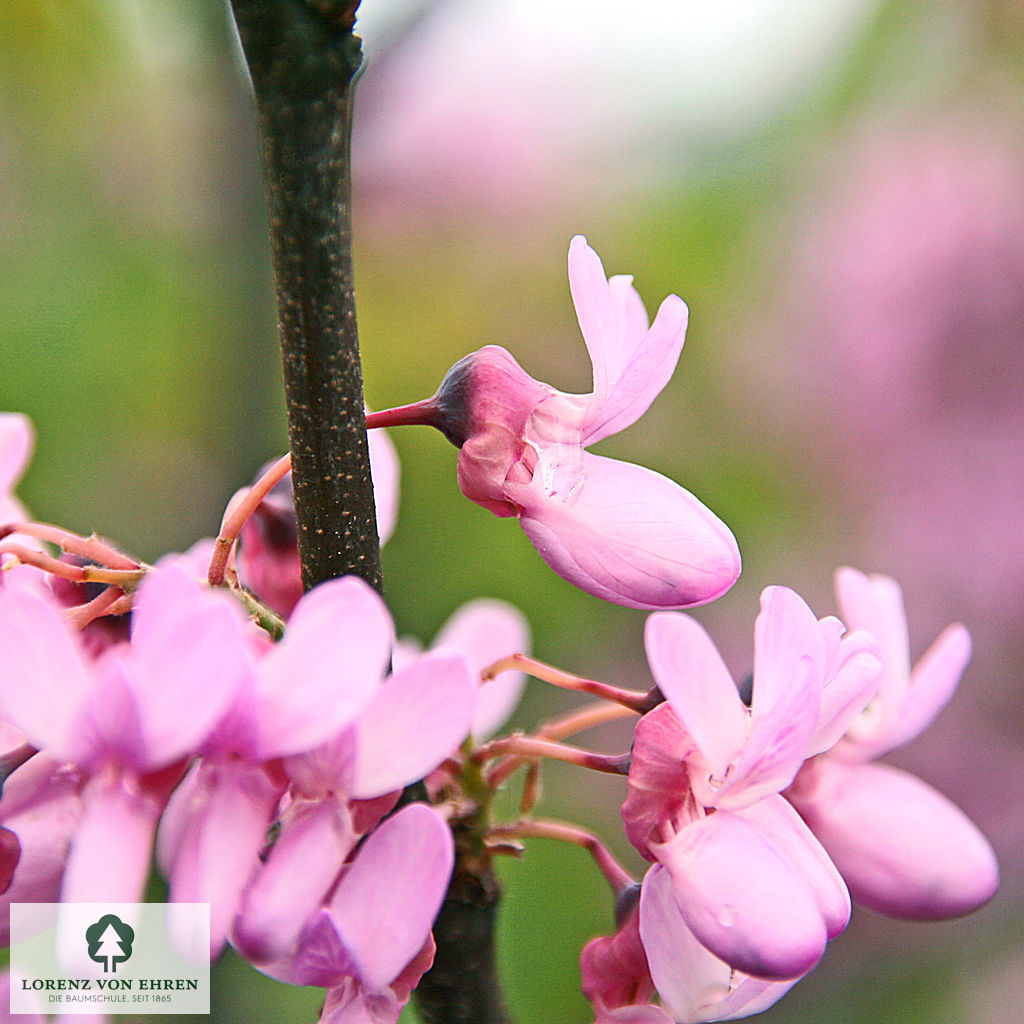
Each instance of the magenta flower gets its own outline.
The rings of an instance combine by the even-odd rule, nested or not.
[[[152,572],[139,589],[130,645],[113,646],[94,662],[87,659],[65,627],[56,608],[28,590],[6,588],[0,595],[0,645],[5,655],[5,671],[0,677],[0,696],[5,714],[34,745],[56,761],[75,765],[86,779],[81,793],[82,811],[72,841],[62,885],[63,900],[138,900],[148,871],[152,834],[171,787],[182,772],[182,759],[196,749],[225,710],[242,678],[237,657],[241,624],[237,609],[227,597],[201,590],[178,568]]]
[[[301,924],[293,948],[257,965],[264,972],[293,984],[322,986],[329,990],[322,1020],[333,1024],[396,1021],[413,988],[433,961],[433,945],[429,932],[448,887],[454,860],[453,840],[447,824],[435,811],[421,804],[410,805],[386,820],[372,832],[342,871],[328,899]],[[323,847],[310,846],[308,868],[312,870]],[[295,893],[303,881],[295,876]]]
[[[569,280],[580,326],[593,364],[594,391],[586,395],[568,395],[531,378],[505,349],[490,345],[464,358],[449,371],[435,396],[421,403],[370,416],[371,426],[419,422],[436,426],[459,448],[458,477],[463,494],[500,516],[517,516],[529,539],[552,569],[587,592],[625,606],[644,609],[683,608],[713,600],[733,585],[741,569],[738,548],[728,528],[690,493],[660,474],[639,466],[591,454],[584,449],[637,421],[671,377],[684,341],[688,309],[675,294],[665,299],[650,327],[642,302],[626,275],[606,279],[600,260],[581,235],[574,237],[569,250]]]
[[[779,793],[789,785],[822,732],[818,721],[848,718],[866,704],[881,668],[860,637],[852,634],[845,650],[831,650],[826,638],[834,633],[831,622],[819,623],[804,602],[788,588],[771,587],[762,594],[762,610],[756,622],[752,704],[748,710],[710,638],[696,620],[671,612],[649,617],[645,643],[652,672],[667,702],[639,722],[634,740],[629,795],[622,809],[629,837],[644,855],[659,862],[672,880],[676,899],[690,931],[715,956],[747,974],[768,979],[790,979],[812,969],[829,939],[845,927],[851,910],[846,889],[824,850]],[[830,702],[822,716],[824,691],[843,696]]]
[[[381,598],[361,580],[350,577],[321,584],[297,603],[282,641],[256,651],[230,709],[202,745],[203,756],[174,793],[161,823],[157,859],[171,883],[172,899],[211,903],[211,946],[216,954],[241,909],[240,940],[256,960],[276,956],[294,944],[305,922],[323,900],[361,834],[348,806],[350,799],[378,797],[428,773],[466,737],[475,701],[475,684],[462,658],[440,655],[418,658],[402,672],[385,677],[393,641],[393,624]],[[290,779],[279,838],[262,869],[257,855]],[[359,824],[367,831],[376,822],[363,815]]]
[[[843,614],[851,624],[867,628],[875,635],[885,668],[875,700],[849,725],[842,740],[830,751],[808,762],[786,794],[842,872],[854,899],[878,912],[913,919],[938,919],[965,915],[987,902],[998,888],[999,870],[992,848],[976,826],[949,800],[909,773],[871,761],[920,734],[949,700],[970,657],[970,637],[963,625],[953,624],[942,633],[912,671],[910,667],[906,621],[901,592],[894,580],[845,568],[837,572],[836,585]]]

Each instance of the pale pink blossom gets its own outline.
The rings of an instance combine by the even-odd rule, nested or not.
[[[432,962],[434,949],[430,931],[448,886],[454,860],[454,845],[449,827],[436,811],[422,804],[412,804],[385,820],[366,839],[341,872],[330,894],[322,893],[317,908],[302,921],[290,949],[284,950],[270,933],[277,948],[272,959],[254,959],[259,970],[292,984],[321,986],[329,990],[322,1020],[338,1024],[394,1024],[416,983]],[[306,870],[315,870],[317,846],[310,845]],[[296,895],[304,880],[297,874],[293,880]]]
[[[387,616],[386,631],[372,644],[369,630],[358,622],[325,621],[322,627],[352,634],[340,643],[348,650],[365,649],[370,662],[360,670],[371,686],[370,698],[318,742],[289,752],[282,767],[290,783],[289,798],[281,816],[279,836],[245,890],[231,939],[240,952],[262,969],[274,972],[276,965],[294,956],[302,930],[323,904],[361,836],[372,830],[397,799],[399,790],[435,770],[467,737],[475,711],[478,685],[464,656],[447,648],[408,659],[394,672],[385,676],[392,641],[392,625]],[[315,590],[296,606],[284,642],[305,619],[305,606]],[[292,672],[280,677],[285,690]],[[316,702],[309,707],[310,715],[318,714]],[[388,616],[381,601],[379,614]]]
[[[639,936],[643,944],[652,980],[672,1021],[682,1024],[737,1019],[759,1013],[771,1006],[787,992],[798,979],[794,977],[784,981],[773,981],[746,975],[714,956],[694,935],[682,910],[668,872],[656,865],[645,876],[641,894],[639,912]],[[780,898],[779,913],[786,909]],[[748,870],[757,870],[752,863]]]
[[[798,979],[781,982],[750,978],[713,955],[697,940],[682,914],[671,879],[663,867],[655,865],[647,873],[637,894],[638,900],[613,935],[592,940],[584,949],[580,959],[584,993],[594,1006],[597,1024],[685,1024],[738,1018],[761,1012],[780,998]]]
[[[589,453],[586,448],[635,422],[669,381],[682,349],[687,321],[687,306],[674,294],[664,300],[652,325],[628,275],[606,278],[600,259],[582,236],[575,236],[569,250],[569,285],[593,368],[593,392],[585,395],[568,395],[531,378],[505,349],[489,345],[455,364],[432,399],[370,417],[371,426],[419,422],[436,426],[459,448],[458,477],[463,494],[500,516],[515,516],[547,564],[566,579],[598,597],[630,607],[649,609],[688,607],[715,599],[734,583],[740,571],[739,552],[730,530],[689,492],[653,470]]]
[[[441,651],[425,654],[388,676],[363,710],[334,739],[307,753],[287,759],[284,766],[292,786],[292,799],[282,815],[279,837],[245,891],[231,940],[238,950],[260,969],[275,973],[277,964],[294,956],[302,929],[322,905],[361,835],[373,829],[397,798],[399,789],[431,773],[467,737],[474,712],[477,684],[463,656]]]
[[[322,584],[305,595],[294,608],[284,637],[277,645],[248,641],[252,657],[230,708],[201,745],[203,755],[173,795],[161,824],[157,859],[170,880],[172,899],[211,903],[211,946],[217,953],[240,911],[239,940],[255,960],[268,957],[267,942],[273,942],[275,956],[294,945],[306,919],[324,899],[360,834],[350,815],[349,801],[382,796],[430,772],[466,737],[475,701],[475,686],[463,659],[439,654],[417,658],[400,673],[386,675],[393,641],[393,625],[381,597],[362,581],[348,577]],[[264,865],[258,860],[267,830],[287,789],[278,838]],[[377,822],[362,809],[359,825],[367,832]]]
[[[768,979],[793,978],[810,970],[822,954],[826,941],[845,927],[851,910],[846,888],[821,846],[780,795],[836,720],[846,720],[866,704],[881,668],[861,636],[851,635],[844,648],[829,620],[819,623],[807,605],[790,589],[771,586],[763,594],[756,624],[752,700],[747,708],[711,640],[697,621],[677,613],[657,613],[648,619],[646,642],[651,670],[667,702],[640,720],[634,739],[629,794],[622,810],[629,837],[644,855],[661,863],[670,878],[688,927],[708,950],[743,972]],[[823,716],[823,692],[832,693]]]
[[[910,664],[907,628],[900,587],[887,576],[867,576],[846,567],[837,573],[836,584],[843,615],[851,625],[867,628],[875,635],[885,668],[876,698],[850,723],[843,738],[831,750],[808,762],[786,794],[838,866],[855,900],[879,912],[914,919],[949,918],[969,913],[990,900],[998,885],[999,873],[993,849],[975,825],[951,802],[914,775],[871,761],[910,740],[926,728],[952,695],[971,654],[969,632],[959,623],[947,628],[912,670]]]
[[[197,748],[225,710],[242,678],[235,651],[242,626],[236,607],[226,596],[203,591],[176,568],[151,573],[139,589],[130,645],[116,645],[94,662],[84,656],[53,605],[29,591],[5,589],[0,595],[0,645],[5,651],[5,671],[0,678],[0,697],[4,713],[36,747],[55,760],[77,766],[84,778],[81,817],[75,830],[62,883],[62,898],[72,900],[106,899],[133,902],[140,896],[148,870],[152,834],[171,787],[181,774],[183,759]]]

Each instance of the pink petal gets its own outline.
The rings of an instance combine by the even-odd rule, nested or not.
[[[752,718],[749,738],[718,791],[704,797],[706,806],[736,809],[768,795],[777,793],[790,784],[802,764],[819,716],[822,681],[825,664],[825,645],[819,624],[810,609],[796,593],[784,587],[769,587],[761,594],[761,610],[755,625]]]
[[[81,782],[78,774],[39,753],[10,775],[4,782],[0,813],[5,826],[19,838],[20,854],[12,881],[0,899],[0,945],[9,946],[9,907],[11,903],[48,903],[57,901],[71,841],[81,817],[82,805],[79,793]]]
[[[688,311],[682,300],[672,294],[663,302],[652,326],[648,331],[646,312],[628,276],[619,275],[606,280],[600,259],[582,236],[576,236],[570,244],[569,259],[570,287],[579,322],[593,365],[594,388],[583,429],[582,444],[588,445],[623,429],[637,420],[669,381],[675,369],[684,342]]]
[[[139,589],[133,614],[129,682],[136,698],[144,747],[151,766],[165,764],[197,748],[228,707],[251,673],[251,662],[245,648],[242,617],[233,601],[194,582],[179,564],[150,572]]]
[[[210,903],[210,958],[215,958],[221,951],[240,903],[244,887],[259,864],[258,856],[266,841],[266,835],[281,792],[262,770],[237,763],[222,765],[203,763],[176,790],[162,819],[158,839],[158,856],[164,846],[175,845],[173,857],[161,856],[161,866],[170,883],[170,899],[177,903]],[[164,836],[165,827],[174,820],[178,809],[174,804],[186,801],[184,829],[177,838]]]
[[[577,235],[571,240],[568,257],[568,271],[570,290],[580,328],[592,362],[595,398],[603,403],[611,382],[622,369],[620,342],[614,306],[601,260],[582,235]]]
[[[732,972],[730,966],[715,956],[697,940],[686,921],[677,902],[672,878],[665,869],[656,865],[645,876],[641,893],[639,917],[639,929],[652,979],[666,1007],[671,1011],[673,1020],[690,1021],[699,1019],[702,1011],[714,1007],[728,994]]]
[[[603,402],[592,401],[582,428],[582,444],[588,446],[627,427],[639,419],[671,379],[683,346],[688,319],[688,308],[678,296],[669,295],[662,303],[651,327],[630,355],[629,363],[617,378],[610,381],[610,391]]]
[[[555,445],[542,451],[531,484],[505,483],[505,494],[520,507],[520,524],[547,564],[558,574],[591,594],[624,606],[652,610],[688,607],[714,600],[732,586],[740,571],[740,556],[734,539],[725,524],[688,492],[664,476],[646,468]]]
[[[503,491],[510,472],[521,468],[524,434],[539,405],[554,398],[557,410],[563,410],[571,400],[529,376],[506,350],[490,344],[464,358],[448,372],[436,396],[441,412],[440,428],[461,449],[458,460],[458,484],[464,495],[500,517],[515,515],[516,509]],[[573,433],[571,425],[560,422],[557,415],[545,422],[563,433]],[[578,423],[574,433],[578,438]]]
[[[397,522],[399,501],[399,481],[400,471],[397,453],[393,443],[384,429],[375,429],[368,432],[368,450],[376,510],[376,518],[379,540],[382,545],[391,537]]]
[[[281,976],[274,965],[295,955],[302,929],[322,904],[356,841],[346,811],[335,798],[311,802],[296,801],[285,813],[279,835],[264,864],[246,890],[231,941],[244,956],[262,969],[270,965],[272,976]]]
[[[363,799],[377,797],[422,778],[453,754],[468,735],[474,712],[478,686],[463,655],[439,653],[426,654],[388,679],[356,721],[356,766],[351,795]]]
[[[897,583],[889,577],[878,575],[867,576],[851,568],[840,568],[835,575],[835,584],[843,619],[850,629],[865,629],[873,636],[884,670],[879,689],[878,698],[887,722],[902,706],[909,678],[909,644],[902,593]]]
[[[796,786],[790,798],[842,874],[855,901],[883,914],[918,920],[954,918],[971,912],[991,900],[998,886],[999,870],[992,848],[974,824],[950,801],[913,775],[881,764],[847,764],[825,757],[815,762],[811,785]]]
[[[353,975],[354,969],[351,958],[329,909],[321,907],[303,928],[295,956],[284,980],[294,985],[347,989],[352,997],[357,997],[359,1009],[365,1014],[368,1010],[363,1003],[364,991]],[[356,1020],[371,1019],[356,1016]]]
[[[503,657],[516,653],[530,653],[530,628],[521,613],[511,605],[503,601],[481,599],[464,604],[447,620],[432,645],[433,650],[450,649],[465,656],[475,676]],[[487,737],[503,724],[517,705],[525,683],[525,673],[513,670],[503,672],[480,688],[471,731],[478,740]]]
[[[855,718],[867,705],[876,692],[881,678],[883,667],[875,651],[874,639],[866,631],[858,630],[837,638],[829,657],[829,666],[826,670],[825,684],[822,690],[818,722],[806,752],[807,757],[826,751],[837,743]],[[838,620],[822,620],[839,625]]]
[[[368,992],[355,978],[347,977],[339,984],[328,989],[319,1024],[396,1024],[403,1008],[422,977],[432,965],[436,948],[431,936],[424,947],[395,980],[382,992]]]
[[[424,945],[447,890],[454,861],[453,841],[448,826],[436,812],[422,804],[412,804],[383,822],[366,840],[348,871],[344,874],[329,904],[339,932],[358,969],[359,980],[369,989],[378,991],[393,983]]]
[[[691,791],[686,764],[698,754],[693,739],[679,722],[670,704],[665,701],[640,719],[635,728],[628,777],[628,794],[621,811],[627,837],[637,850],[648,860],[655,859],[648,846],[663,839],[662,827],[678,818],[684,806],[690,801]]]
[[[761,610],[755,623],[752,712],[756,720],[781,704],[796,709],[812,701],[817,707],[825,664],[825,645],[818,621],[803,599],[788,587],[771,586],[761,593]],[[800,685],[795,684],[798,677],[802,680]]]
[[[640,937],[637,910],[632,910],[614,935],[600,937],[589,942],[582,950],[580,964],[583,991],[588,1000],[605,1009],[614,1009],[642,1000],[649,1000],[654,993],[646,955]]]
[[[307,751],[331,738],[362,710],[378,688],[389,659],[394,634],[390,616],[380,596],[358,578],[348,577],[323,583],[302,597],[290,618],[284,639],[258,664],[258,698],[261,735],[260,749],[263,758],[286,756]]]
[[[761,800],[738,813],[741,818],[753,826],[770,841],[811,890],[827,927],[829,938],[833,938],[847,926],[851,911],[850,896],[843,879],[823,848],[791,805],[780,795]]]
[[[129,682],[130,656],[128,645],[121,644],[106,651],[94,667],[92,689],[72,727],[62,754],[70,761],[88,770],[100,769],[109,762],[138,774],[153,768],[163,767],[164,763],[151,757],[142,725],[138,697]]]
[[[55,747],[62,757],[75,718],[91,687],[91,681],[81,655],[57,611],[51,604],[27,589],[5,587],[0,590],[0,649],[3,653],[4,669],[0,674],[0,700],[6,717],[18,727],[33,745],[40,748]]]
[[[917,736],[927,728],[953,695],[971,655],[972,646],[970,634],[962,624],[953,624],[944,630],[912,670],[909,689],[893,733],[885,750],[901,746]]]
[[[675,613],[658,613],[648,617],[645,630],[646,653],[652,674],[682,725],[698,746],[712,774],[721,779],[746,739],[748,716],[730,674],[714,644],[702,626],[689,616]]]
[[[339,793],[350,794],[355,760],[355,726],[350,724],[325,743],[308,752],[285,759],[284,764],[285,771],[292,783],[296,795],[316,799]]]
[[[731,966],[751,975],[776,980],[793,978],[811,969],[821,956],[827,939],[826,926],[811,890],[764,834],[741,818],[726,811],[719,811],[682,829],[671,841],[653,849],[659,860],[672,877],[676,898],[685,920],[700,943]]]
[[[17,413],[0,413],[0,497],[8,495],[19,480],[29,460],[34,444],[34,433],[30,420],[24,415]]]
[[[139,787],[138,780],[128,775],[108,774],[92,778],[82,793],[83,813],[74,837],[61,889],[61,902],[83,902],[134,903],[141,900],[149,870],[154,831],[163,803]]]

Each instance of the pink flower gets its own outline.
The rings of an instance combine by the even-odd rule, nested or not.
[[[256,963],[262,971],[293,984],[322,986],[329,990],[322,1022],[396,1022],[409,994],[434,959],[430,931],[448,886],[454,861],[454,847],[450,829],[438,813],[422,804],[412,804],[390,817],[371,833],[342,872],[329,898],[304,923],[293,947],[270,962]],[[316,849],[310,847],[310,866],[315,865]]]
[[[642,302],[627,276],[606,278],[599,258],[582,236],[575,236],[569,250],[570,286],[581,329],[593,364],[594,391],[586,395],[568,395],[529,377],[505,349],[490,345],[464,358],[449,371],[437,393],[427,401],[370,417],[371,425],[426,423],[437,427],[459,447],[458,480],[464,495],[500,516],[515,516],[550,568],[591,594],[630,607],[649,609],[688,607],[715,599],[731,586],[740,572],[739,552],[728,528],[689,492],[650,469],[588,453],[585,448],[637,421],[671,377],[684,341],[688,309],[676,295],[666,297],[650,327]]]
[[[762,610],[756,622],[752,704],[747,709],[710,638],[696,620],[674,613],[657,613],[648,619],[646,642],[652,672],[667,702],[638,723],[630,772],[630,792],[622,811],[629,837],[645,856],[659,861],[671,879],[681,912],[696,939],[719,958],[749,975],[771,979],[793,978],[811,969],[822,954],[827,939],[844,928],[851,910],[845,886],[822,848],[779,793],[790,784],[818,736],[825,689],[842,695],[841,708],[828,705],[827,722],[853,714],[865,704],[877,677],[879,664],[853,635],[846,650],[831,649],[825,638],[834,633],[831,622],[819,623],[804,602],[788,588],[771,587],[762,594]]]
[[[913,919],[940,919],[968,914],[988,901],[998,888],[998,866],[991,846],[972,822],[946,798],[911,774],[871,761],[921,733],[951,697],[971,653],[970,636],[961,624],[948,627],[911,671],[906,622],[900,587],[887,576],[866,576],[847,567],[838,571],[835,582],[844,616],[851,624],[869,629],[875,635],[885,668],[875,700],[852,722],[834,749],[808,762],[786,794],[836,863],[856,901],[881,913]]]
[[[322,905],[362,833],[369,831],[397,799],[397,791],[434,770],[467,737],[475,706],[476,683],[463,657],[439,651],[424,655],[389,676],[369,703],[337,737],[309,753],[287,759],[285,767],[292,784],[292,801],[282,816],[280,835],[245,892],[231,940],[241,953],[262,970],[277,975],[279,963],[293,957],[303,927]]]
[[[283,644],[307,626],[309,602],[321,592],[343,586],[362,595],[361,601],[376,608],[373,616],[328,614],[318,623],[318,631],[330,630],[338,648],[323,681],[337,693],[345,693],[344,679],[339,688],[338,665],[359,678],[369,695],[339,720],[330,707],[338,700],[325,693],[306,706],[309,725],[319,722],[317,737],[309,732],[302,743],[276,748],[291,784],[278,838],[246,887],[231,938],[237,949],[264,971],[281,973],[278,965],[294,957],[302,930],[323,905],[362,834],[370,831],[397,800],[397,791],[432,772],[468,735],[476,706],[477,682],[462,654],[440,650],[406,660],[395,672],[385,676],[393,638],[392,623],[380,598],[361,582],[351,578],[319,586],[296,605]],[[279,675],[279,701],[287,699],[294,680],[301,677],[296,665]]]
[[[701,1021],[733,1019],[761,1012],[780,998],[796,981],[767,981],[746,976],[709,952],[695,937],[682,914],[671,879],[665,869],[657,865],[649,870],[637,895],[638,900],[614,935],[595,939],[584,948],[580,959],[584,993],[594,1004],[597,1024],[694,1024]],[[655,995],[660,996],[661,1006],[654,1002]]]
[[[0,595],[0,646],[5,652],[5,671],[0,678],[0,694],[5,714],[33,744],[55,760],[75,765],[86,779],[81,795],[83,809],[73,837],[62,887],[62,899],[135,901],[141,892],[148,870],[152,834],[171,787],[181,774],[181,760],[198,747],[226,708],[241,678],[236,655],[241,624],[236,607],[225,596],[199,590],[179,569],[152,572],[139,589],[130,645],[113,646],[93,663],[82,654],[54,606],[30,591],[6,588]]]
[[[243,914],[237,930],[250,955],[259,960],[278,955],[295,943],[307,917],[321,904],[360,835],[348,801],[381,796],[427,774],[466,737],[477,690],[463,659],[441,654],[418,658],[402,672],[385,677],[393,641],[393,625],[382,599],[362,581],[349,577],[321,584],[297,602],[283,640],[255,651],[230,709],[203,743],[203,756],[174,793],[161,825],[157,854],[175,900],[211,902],[211,945],[218,952],[239,911]],[[278,839],[262,867],[257,856],[290,779]],[[366,831],[377,822],[362,814],[359,825]]]
[[[651,977],[665,1007],[671,1014],[670,1020],[684,1024],[735,1019],[759,1013],[771,1006],[789,990],[798,978],[781,981],[766,980],[746,975],[714,956],[694,935],[678,900],[669,872],[656,865],[645,876],[641,893],[639,912],[639,936],[645,950]],[[786,909],[780,894],[779,911]],[[748,870],[757,870],[752,863]]]

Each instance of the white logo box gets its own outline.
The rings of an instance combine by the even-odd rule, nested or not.
[[[10,905],[11,942],[10,953],[10,1011],[12,1015],[33,1013],[94,1014],[209,1014],[209,904],[108,903],[24,904]]]

